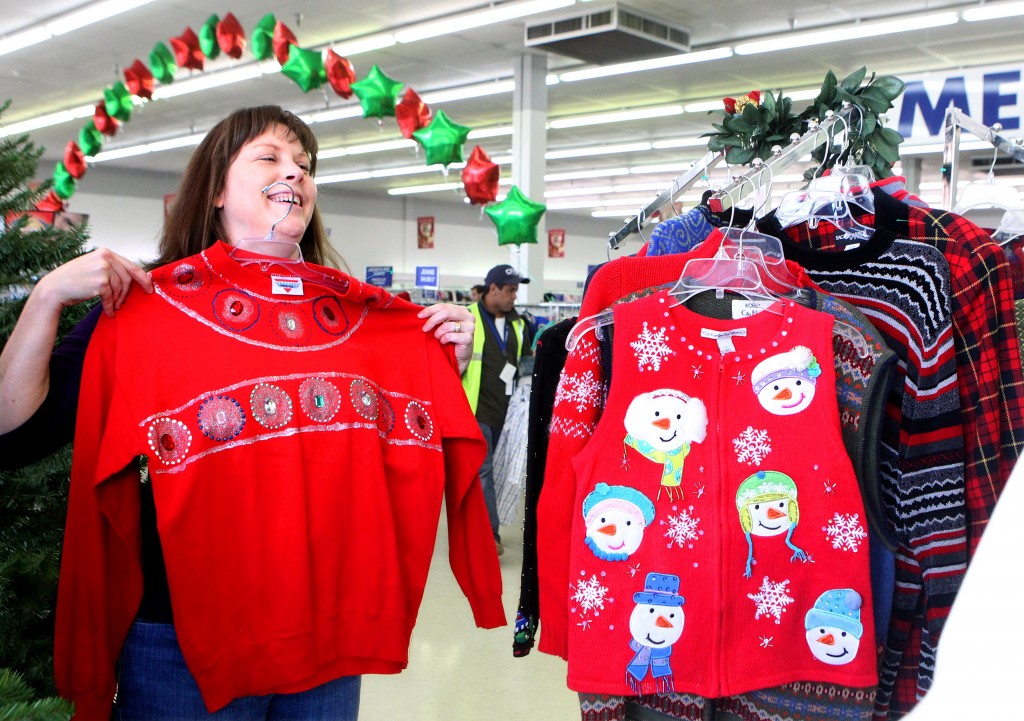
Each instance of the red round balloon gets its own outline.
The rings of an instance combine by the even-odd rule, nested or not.
[[[332,89],[340,96],[346,99],[351,97],[353,93],[350,84],[356,80],[355,70],[349,60],[339,55],[332,49],[328,49],[325,58],[325,70],[328,81]]]
[[[85,157],[83,153],[76,142],[70,141],[66,147],[63,159],[63,162],[69,174],[75,179],[79,179],[86,173],[86,164]]]
[[[105,102],[102,101],[95,106],[93,122],[97,130],[104,135],[111,136],[115,135],[119,128],[119,122],[107,113]]]
[[[500,167],[492,162],[484,150],[479,146],[475,146],[466,165],[463,170],[461,176],[466,195],[472,204],[484,204],[496,200],[500,177]]]
[[[293,32],[282,22],[278,21],[275,26],[272,42],[273,50],[275,57],[282,66],[288,61],[290,45],[298,45],[297,39]]]
[[[219,47],[226,55],[234,59],[241,58],[246,42],[244,31],[241,25],[235,16],[229,12],[216,26],[216,35]]]
[[[124,72],[127,88],[132,94],[142,98],[151,100],[154,89],[155,81],[152,72],[139,59],[135,59],[134,63],[128,68]]]
[[[45,197],[36,206],[36,210],[46,212],[56,212],[64,210],[64,201],[51,189]]]
[[[411,139],[416,130],[426,127],[431,122],[431,113],[429,108],[412,88],[408,88],[395,108],[395,115],[400,131],[405,138]]]
[[[178,67],[202,71],[204,67],[204,55],[201,49],[198,37],[190,27],[186,27],[185,31],[179,37],[173,37],[169,39],[175,58]]]

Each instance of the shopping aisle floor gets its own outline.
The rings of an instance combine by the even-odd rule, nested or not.
[[[519,527],[502,527],[505,554],[500,558],[503,581],[503,600],[509,626],[488,630],[475,628],[469,606],[448,565],[447,530],[443,512],[423,602],[412,638],[409,667],[399,675],[363,677],[360,721],[573,721],[580,718],[577,696],[565,687],[566,665],[562,660],[533,650],[527,658],[512,657],[512,629],[518,600],[522,552],[522,534]]]

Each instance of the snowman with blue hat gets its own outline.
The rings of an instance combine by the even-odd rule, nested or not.
[[[830,665],[844,665],[853,661],[856,657],[864,630],[860,617],[863,601],[861,595],[853,589],[844,588],[830,590],[820,595],[805,617],[806,641],[812,653],[816,659]]]
[[[597,557],[609,561],[623,561],[637,551],[643,539],[644,529],[653,521],[655,514],[654,504],[648,497],[636,489],[625,486],[611,486],[605,483],[598,483],[593,491],[584,498],[583,513],[586,529],[586,544]]]
[[[685,620],[682,607],[686,600],[679,593],[679,577],[671,574],[647,573],[644,590],[635,593],[633,599],[636,604],[630,616],[629,628],[633,637],[629,645],[636,654],[627,666],[626,681],[637,696],[643,692],[642,685],[648,673],[655,682],[657,693],[674,692],[674,681],[670,661],[673,645],[682,635]]]

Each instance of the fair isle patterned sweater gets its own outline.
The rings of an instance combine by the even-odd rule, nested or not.
[[[549,483],[570,483],[573,496],[568,568],[560,575],[541,550],[541,583],[559,591],[566,616],[553,618],[543,599],[542,651],[550,631],[565,630],[570,688],[587,693],[632,695],[681,692],[717,697],[804,680],[871,688],[876,682],[866,526],[859,488],[841,441],[832,357],[832,317],[788,302],[748,319],[722,320],[700,317],[662,292],[615,309],[614,384],[596,428],[573,427],[562,414],[553,421],[552,433],[578,432],[589,437],[571,457],[548,458],[572,469],[563,477],[546,479],[537,517],[542,529],[556,521],[545,504]],[[575,399],[580,405],[600,403],[600,390]]]
[[[195,256],[154,271],[155,294],[132,293],[114,319],[101,318],[89,346],[83,374],[57,612],[56,677],[60,694],[74,701],[78,720],[108,719],[115,686],[114,665],[141,598],[139,493],[133,458],[147,454],[178,639],[210,711],[240,696],[301,691],[342,675],[399,672],[408,662],[408,644],[423,593],[443,497],[448,511],[451,565],[481,627],[502,626],[501,580],[477,473],[485,448],[453,364],[452,353],[420,330],[419,308],[348,277],[348,292],[334,293],[307,282],[303,298],[272,296],[269,275],[237,264],[220,243]],[[399,346],[406,361],[394,359]]]

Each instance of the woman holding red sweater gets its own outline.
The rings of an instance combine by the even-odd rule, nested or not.
[[[209,132],[188,165],[151,274],[109,250],[97,250],[60,267],[39,281],[0,360],[0,449],[19,449],[5,464],[63,445],[75,433],[75,453],[57,613],[56,678],[60,693],[75,702],[77,719],[139,719],[355,719],[361,673],[396,673],[406,666],[408,642],[422,594],[443,492],[448,507],[452,565],[480,627],[504,625],[498,569],[482,495],[474,476],[485,450],[453,366],[469,362],[474,321],[463,308],[441,304],[422,309],[339,272],[316,207],[316,139],[302,120],[274,105],[236,111]],[[48,364],[60,309],[99,295],[100,306],[73,333]],[[418,356],[415,364],[394,363],[396,344]],[[141,485],[135,458],[149,459]],[[247,243],[272,229],[275,242]]]

